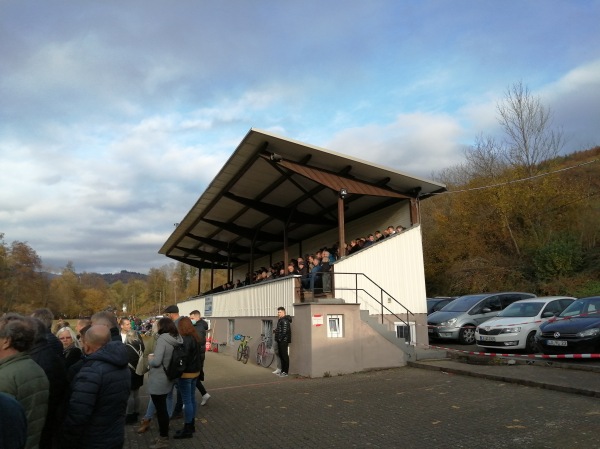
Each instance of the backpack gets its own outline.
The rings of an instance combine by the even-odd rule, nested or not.
[[[135,367],[130,363],[128,364],[131,369],[138,375],[142,376],[149,370],[147,360],[145,360],[143,351],[141,349],[139,350],[130,344],[126,344],[130,347],[138,354],[138,361]]]
[[[166,375],[169,380],[175,380],[181,377],[185,370],[186,364],[187,355],[183,343],[178,345],[174,346],[171,359],[167,368],[163,365],[163,369]]]

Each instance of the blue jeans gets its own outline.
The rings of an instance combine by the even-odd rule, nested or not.
[[[196,412],[196,402],[195,398],[196,382],[196,378],[178,378],[178,387],[181,393],[182,398],[184,407],[184,415],[186,424],[194,423]]]
[[[151,421],[156,411],[156,408],[152,400],[150,398],[149,400],[146,413],[143,418]],[[166,400],[169,417],[172,416],[174,407],[173,396],[173,390],[167,396],[167,400]]]

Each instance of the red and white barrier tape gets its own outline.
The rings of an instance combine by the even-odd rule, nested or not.
[[[452,348],[430,345],[422,345],[422,346],[433,349],[444,350],[452,352],[457,352],[472,355],[494,357],[509,357],[533,359],[539,358],[542,359],[600,359],[600,354],[559,354],[555,355],[537,354],[525,354],[503,353],[495,353],[471,351],[460,350]]]

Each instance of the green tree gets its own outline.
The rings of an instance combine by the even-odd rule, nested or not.
[[[26,242],[14,241],[9,247],[4,240],[4,234],[0,234],[0,310],[4,312],[25,312],[33,308],[44,306],[47,287],[47,280],[41,272],[41,260],[35,251]]]

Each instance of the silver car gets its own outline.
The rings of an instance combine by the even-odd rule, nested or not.
[[[499,313],[496,317],[489,320],[476,328],[475,338],[478,346],[493,349],[522,349],[529,353],[537,352],[535,336],[540,327],[540,324],[558,315],[576,299],[576,298],[561,296],[534,298],[515,302]]]
[[[427,317],[429,339],[448,339],[457,340],[463,344],[475,344],[475,329],[478,325],[495,316],[509,305],[519,300],[536,297],[533,293],[513,292],[503,292],[499,293],[486,293],[462,296],[454,300],[439,311],[433,313]]]

